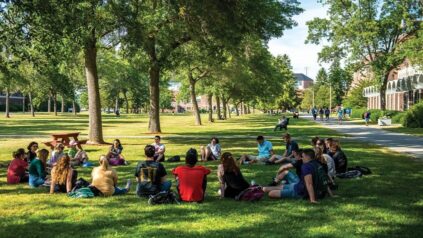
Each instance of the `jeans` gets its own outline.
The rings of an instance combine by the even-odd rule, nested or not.
[[[160,185],[160,191],[169,191],[171,187],[172,183],[172,182],[168,180],[164,182]]]
[[[35,176],[31,175],[29,175],[29,186],[32,187],[38,187],[43,184],[44,184],[45,180],[40,177]]]
[[[113,196],[118,195],[123,195],[127,193],[128,191],[128,189],[124,188],[122,189],[118,187],[115,187],[115,192],[114,190]]]

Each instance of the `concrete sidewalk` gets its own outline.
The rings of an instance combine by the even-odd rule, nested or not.
[[[423,159],[423,138],[415,136],[412,136],[401,133],[397,133],[386,131],[378,127],[380,126],[368,126],[362,125],[347,121],[343,121],[341,125],[338,125],[337,119],[333,118],[328,121],[320,121],[319,119],[314,121],[321,124],[328,128],[332,129],[336,131],[350,136],[355,139],[365,143],[370,143],[382,146],[394,151],[402,153],[406,153],[414,157],[419,159]],[[300,117],[306,119],[313,120],[312,116],[305,115]]]

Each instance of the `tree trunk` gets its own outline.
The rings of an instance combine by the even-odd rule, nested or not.
[[[243,108],[244,114],[248,114],[247,107],[245,103],[243,103]]]
[[[125,91],[124,90],[123,94],[125,102],[126,108],[126,114],[129,114],[129,102],[127,96],[127,92]]]
[[[10,118],[10,110],[9,106],[10,92],[9,87],[6,87],[6,91],[5,104],[5,116],[6,118]]]
[[[51,95],[49,95],[48,100],[48,105],[47,108],[48,106],[47,112],[50,113],[51,113]]]
[[[115,112],[119,111],[119,99],[117,96],[115,99],[115,105],[114,112],[117,113]]]
[[[250,106],[248,104],[247,106],[247,113],[250,114],[251,114]]]
[[[25,113],[25,108],[26,110],[25,105],[25,98],[24,94],[21,95],[23,96],[22,103],[22,112]]]
[[[236,103],[238,104],[235,104],[236,114],[236,116],[239,116],[240,115],[239,108],[238,107],[240,103]]]
[[[76,104],[75,99],[73,99],[72,104],[72,110],[74,115],[76,116],[77,114],[76,108]]]
[[[228,105],[227,103],[228,111],[228,118],[231,118],[231,109],[229,103],[229,99],[228,101]]]
[[[223,96],[222,95],[222,99],[223,115],[223,119],[226,120],[227,118],[227,101],[225,97]]]
[[[53,95],[53,111],[55,116],[57,116],[57,95],[55,92]]]
[[[208,120],[209,122],[213,122],[213,110],[212,99],[213,95],[214,94],[210,93],[208,95]]]
[[[221,114],[220,101],[220,97],[216,95],[216,105],[217,103],[216,108],[217,116],[218,120],[221,120],[222,118]]]
[[[61,113],[64,113],[65,111],[65,102],[63,94],[61,97]]]
[[[389,72],[385,74],[383,82],[380,88],[380,109],[384,111],[386,110],[386,91],[389,75],[390,70],[387,71]]]
[[[190,94],[193,107],[193,113],[195,117],[195,125],[201,125],[201,118],[199,110],[198,105],[196,98],[196,93],[195,88],[196,80],[193,78],[191,70],[190,72],[189,70],[188,74],[190,86]]]
[[[243,115],[245,114],[244,109],[244,105],[242,101],[241,100],[240,107],[240,114]]]
[[[32,93],[30,91],[28,94],[29,100],[30,110],[32,117],[35,117],[35,113],[33,103],[32,97]]]
[[[159,86],[160,74],[160,66],[159,66],[157,61],[154,61],[150,67],[149,73],[150,79],[149,87],[150,93],[150,99],[149,132],[152,133],[159,133],[161,132],[160,123],[160,117],[159,112],[160,106],[159,102],[160,96]]]
[[[87,83],[88,96],[89,106],[88,104],[89,116],[89,124],[88,143],[93,144],[104,144],[102,128],[101,105],[100,99],[99,84],[96,59],[97,55],[95,32],[94,29],[92,33],[91,39],[86,45],[84,51],[85,70]]]

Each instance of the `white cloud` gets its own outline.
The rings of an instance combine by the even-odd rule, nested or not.
[[[322,49],[322,45],[305,44],[308,29],[306,25],[306,22],[311,20],[316,17],[322,18],[326,16],[327,9],[315,1],[315,3],[310,3],[310,0],[302,1],[302,7],[306,10],[301,14],[294,17],[298,24],[299,25],[290,30],[285,31],[283,36],[280,38],[275,38],[269,41],[268,46],[270,51],[273,55],[288,54],[295,73],[306,73],[306,67],[307,69],[307,75],[314,79],[320,67],[321,67],[318,62],[318,53]]]

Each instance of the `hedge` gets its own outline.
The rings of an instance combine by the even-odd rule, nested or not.
[[[407,111],[403,119],[403,125],[404,127],[413,128],[423,128],[423,101],[420,102],[416,104],[411,108]]]

